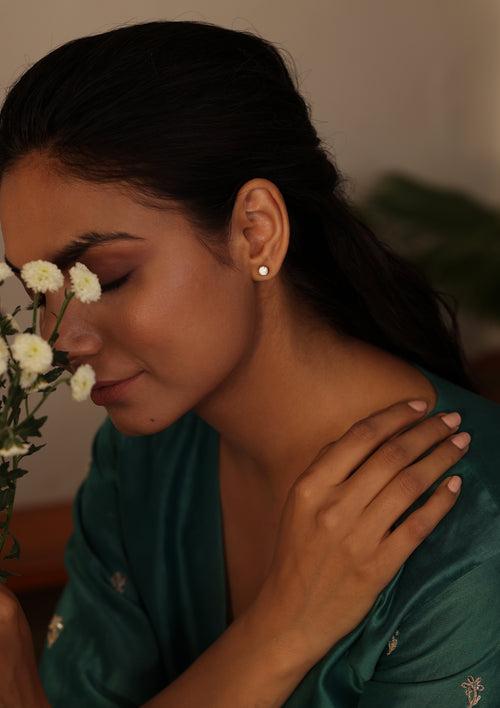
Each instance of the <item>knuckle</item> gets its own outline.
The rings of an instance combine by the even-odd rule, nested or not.
[[[428,520],[420,513],[415,513],[409,516],[405,523],[407,526],[407,531],[412,539],[422,540],[427,537],[432,529],[432,527]]]
[[[374,442],[377,438],[377,428],[372,419],[363,419],[355,422],[349,430],[349,435],[358,441],[367,442]]]
[[[357,559],[356,561],[351,563],[351,568],[353,573],[359,584],[365,587],[377,586],[379,577],[378,566],[374,557],[369,561]]]
[[[297,501],[304,503],[310,503],[314,495],[312,475],[308,474],[303,474],[293,483],[291,490],[294,497]]]
[[[400,442],[392,441],[386,444],[379,450],[379,454],[384,462],[391,465],[394,464],[398,464],[406,461],[408,455],[404,446],[399,443]]]
[[[415,473],[411,471],[411,468],[406,468],[400,472],[397,478],[397,483],[400,491],[404,496],[406,498],[410,498],[412,499],[425,491],[423,486],[418,477]]]
[[[339,528],[341,523],[341,514],[336,506],[327,506],[329,507],[324,507],[318,510],[316,514],[316,519],[318,527],[329,532],[330,532]]]

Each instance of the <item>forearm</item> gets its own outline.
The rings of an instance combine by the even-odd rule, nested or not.
[[[147,703],[143,704],[142,708],[190,708],[201,705],[211,708],[280,708],[313,664],[295,655],[290,648],[292,644],[282,635],[270,633],[269,625],[253,614],[246,613],[233,622],[223,634],[174,681]]]

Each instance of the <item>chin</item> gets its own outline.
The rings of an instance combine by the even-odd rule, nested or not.
[[[121,433],[127,436],[134,437],[152,435],[162,431],[184,414],[181,413],[175,417],[162,417],[156,416],[152,413],[141,416],[135,412],[131,413],[130,411],[126,412],[110,406],[107,413],[115,428]]]

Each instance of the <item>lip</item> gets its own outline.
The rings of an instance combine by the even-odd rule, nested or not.
[[[114,384],[94,386],[91,391],[90,396],[93,402],[97,405],[106,405],[119,400],[128,392],[130,384],[131,384],[144,372],[142,371],[137,374],[127,379],[121,380]]]

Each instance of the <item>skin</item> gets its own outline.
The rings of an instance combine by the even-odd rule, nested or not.
[[[105,285],[133,270],[130,280],[91,305],[72,300],[61,323],[57,348],[66,350],[74,364],[91,363],[98,379],[124,379],[144,370],[123,399],[106,408],[115,428],[128,435],[148,435],[162,430],[192,408],[220,433],[221,464],[236,477],[239,491],[259,501],[260,512],[270,518],[278,517],[290,486],[325,445],[339,438],[354,422],[401,399],[424,398],[432,408],[437,398],[433,385],[417,368],[385,351],[354,338],[342,337],[292,300],[284,286],[280,272],[289,244],[289,223],[285,202],[277,186],[263,178],[249,180],[239,190],[232,213],[230,251],[237,268],[222,266],[202,243],[182,212],[162,211],[138,203],[126,185],[98,185],[64,176],[39,152],[20,161],[0,182],[0,221],[7,258],[18,267],[34,259],[51,260],[52,253],[85,230],[125,230],[144,237],[144,241],[111,243],[94,248],[79,258]],[[48,340],[64,296],[63,290],[46,294],[47,303],[40,320],[40,334]],[[269,276],[260,276],[257,269],[264,263],[269,269]],[[69,274],[65,270],[65,285],[70,286]]]
[[[17,163],[0,181],[0,221],[6,258],[18,268],[30,260],[52,260],[52,254],[84,231],[127,231],[143,237],[142,241],[109,243],[90,250],[79,258],[105,285],[131,272],[131,278],[117,290],[104,293],[98,302],[87,304],[72,299],[61,323],[56,347],[68,351],[72,370],[84,362],[93,365],[98,380],[126,378],[143,371],[122,399],[106,408],[115,428],[127,435],[147,435],[159,432],[192,408],[220,433],[220,485],[225,527],[230,529],[227,550],[232,585],[239,583],[236,616],[254,599],[270,562],[280,515],[291,485],[326,445],[338,439],[358,420],[403,399],[423,398],[432,408],[438,396],[430,381],[409,363],[360,340],[339,335],[290,297],[279,274],[289,244],[289,223],[285,202],[277,186],[265,179],[251,179],[241,187],[234,204],[230,232],[230,254],[237,268],[221,265],[200,240],[182,210],[162,211],[139,203],[128,185],[98,185],[66,176],[38,152]],[[0,683],[12,686],[4,705],[20,706],[19,685],[28,686],[29,696],[22,704],[46,708],[47,704],[35,665],[31,636],[18,630],[17,616],[27,625],[17,600],[1,596],[0,628],[19,649],[0,671]],[[46,293],[46,305],[40,313],[39,334],[48,340],[65,295],[63,287],[57,293]],[[257,269],[265,263],[270,275],[260,276]],[[64,271],[66,288],[71,286],[68,271]],[[24,676],[22,682],[10,678]]]

